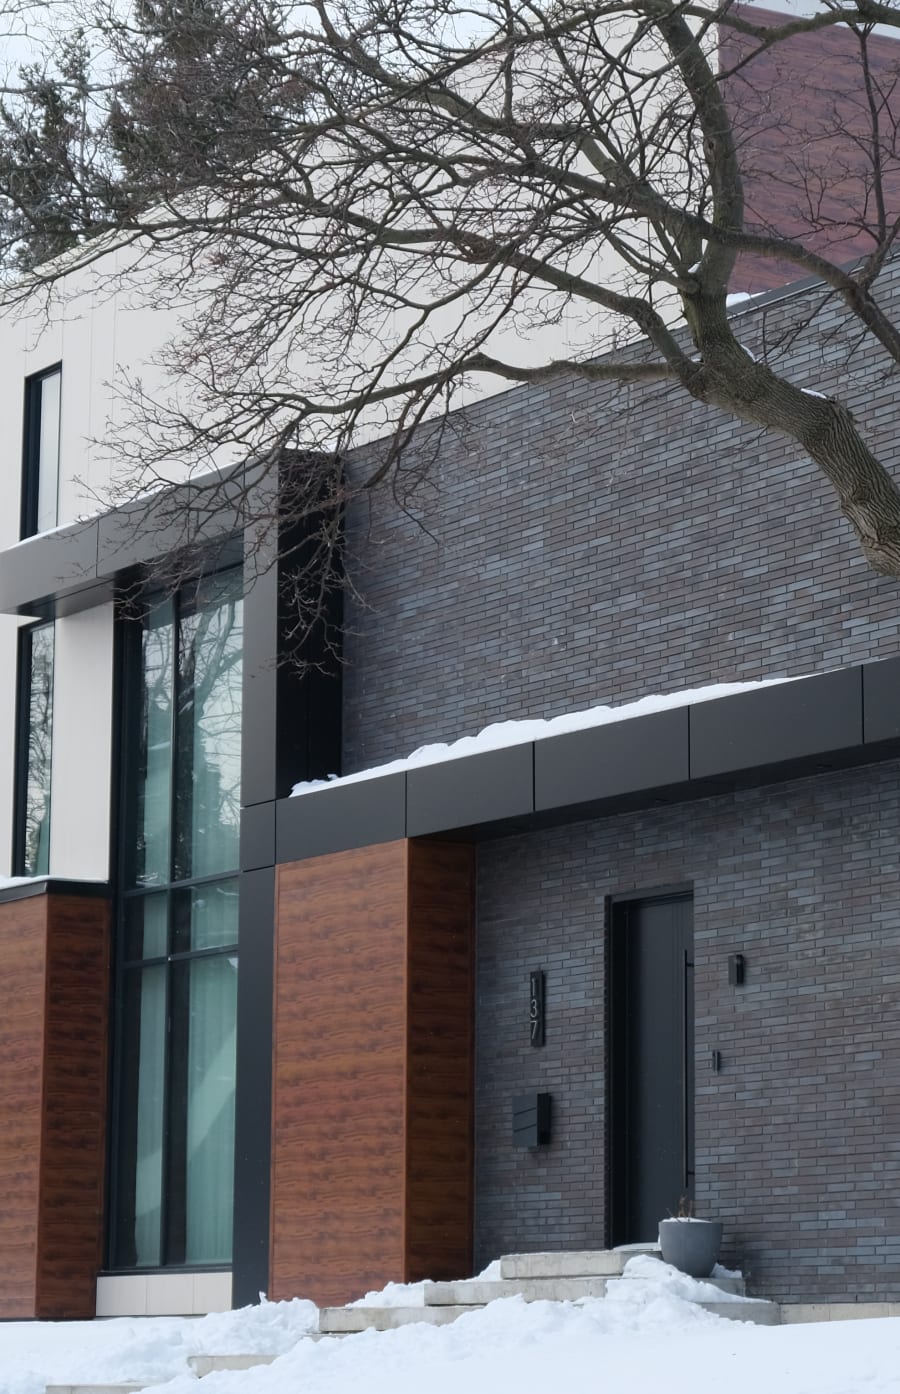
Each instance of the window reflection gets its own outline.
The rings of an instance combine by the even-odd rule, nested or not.
[[[118,1267],[229,1263],[232,1216],[239,839],[242,642],[241,572],[218,574],[147,611],[134,655],[134,712],[124,826],[133,830],[120,918],[120,1057],[118,1063],[119,1131],[114,1172],[115,1226],[112,1261]]]

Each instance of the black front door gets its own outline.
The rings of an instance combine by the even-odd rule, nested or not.
[[[610,932],[610,1094],[609,1121],[611,1242],[615,1245],[656,1240],[659,1220],[678,1213],[682,1198],[691,1198],[693,1185],[693,948],[692,903],[690,895],[672,895],[613,903]]]

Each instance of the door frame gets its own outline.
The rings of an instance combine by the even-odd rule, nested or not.
[[[621,1178],[628,1174],[623,1159],[628,1137],[627,1094],[620,1068],[626,1004],[616,990],[623,968],[616,940],[620,918],[628,906],[675,899],[694,899],[694,886],[691,881],[606,895],[604,908],[605,999],[604,1003],[605,1077],[604,1122],[605,1126],[604,1191],[604,1223],[605,1243],[611,1248],[626,1241],[622,1234],[628,1210],[628,1195]],[[686,1027],[685,1100],[686,1196],[693,1199],[695,1180],[694,1004],[692,991],[688,1003],[688,1018]]]

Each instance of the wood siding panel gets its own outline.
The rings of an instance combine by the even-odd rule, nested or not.
[[[40,1176],[47,896],[42,895],[0,905],[0,1254],[0,1319],[35,1317],[38,1202]]]
[[[406,1280],[457,1278],[471,1273],[472,1254],[474,1085],[473,1030],[474,848],[466,845],[411,840],[409,890],[409,1023],[408,1052]]]
[[[37,1280],[37,1313],[45,1319],[90,1318],[96,1311],[96,1275],[102,1263],[107,1099],[110,909],[106,900],[83,897],[50,896],[49,901],[44,1108]]]
[[[94,1317],[95,1284],[102,1257],[107,1050],[109,906],[103,898],[55,896],[50,892],[0,905],[0,1249],[5,1257],[0,1275],[0,1318]]]
[[[278,867],[276,917],[271,1264],[270,1297],[277,1299],[300,1295],[325,1305],[344,1302],[403,1273],[406,1033],[406,842],[393,842]]]

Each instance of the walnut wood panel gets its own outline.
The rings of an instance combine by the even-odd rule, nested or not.
[[[0,1248],[5,1256],[0,1276],[0,1318],[92,1317],[95,1312],[95,1285],[102,1247],[106,1084],[109,909],[104,899],[56,896],[48,893],[0,905]]]
[[[47,896],[41,896],[0,904],[0,1254],[0,1318],[24,1318],[36,1316],[37,1217],[40,1175]]]
[[[37,1269],[37,1306],[40,1317],[56,1319],[93,1316],[96,1309],[96,1276],[102,1262],[106,1141],[110,910],[105,899],[51,895],[49,899],[48,948],[46,978],[44,1103]]]
[[[461,1275],[470,1271],[472,1191],[472,850],[464,846],[398,841],[279,867],[276,924],[271,1251],[271,1297],[303,1295],[322,1303],[342,1303],[390,1280]]]
[[[403,841],[313,859],[280,867],[277,880],[274,1015],[271,1267],[270,1297],[306,1296],[322,1304],[342,1302],[403,1272],[404,1119],[406,1034],[405,1008],[407,848]]]
[[[466,845],[411,840],[409,847],[407,1174],[406,1280],[453,1278],[470,1274],[472,1259],[473,1161],[473,959],[474,849]]]

